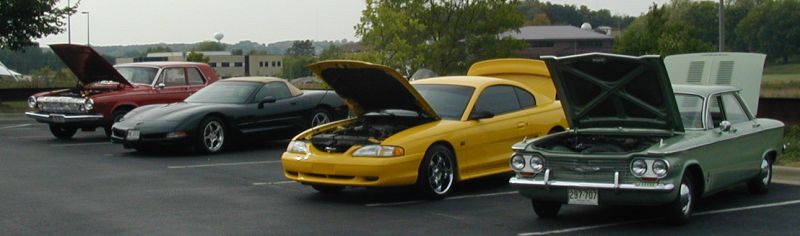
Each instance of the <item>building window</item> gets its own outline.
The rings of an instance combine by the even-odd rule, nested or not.
[[[264,63],[264,67],[269,67],[269,62],[267,61],[262,62]]]
[[[277,66],[280,67],[281,67],[281,61],[277,61]]]
[[[534,48],[539,48],[554,47],[554,42],[552,41],[529,41],[530,46]]]
[[[272,67],[276,67],[276,62],[274,61],[271,62]]]
[[[234,67],[242,67],[243,65],[243,63],[241,62],[234,62]]]
[[[217,67],[217,63],[215,62],[212,62],[208,63],[210,67]]]
[[[221,67],[230,67],[230,64],[227,62],[222,62],[221,65]]]
[[[259,62],[259,67],[263,67],[263,65],[264,67],[263,62]]]
[[[577,43],[577,47],[580,48],[597,48],[602,47],[602,41],[592,40],[590,41],[578,41]]]

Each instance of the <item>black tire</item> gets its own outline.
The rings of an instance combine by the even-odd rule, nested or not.
[[[325,109],[319,108],[313,110],[307,124],[309,125],[309,128],[313,127],[333,121],[331,113]]]
[[[112,112],[111,119],[112,117],[111,124],[110,124],[104,127],[104,130],[106,137],[111,137],[112,127],[114,123],[119,122],[122,118],[126,114],[130,111],[130,109],[124,108],[120,108]]]
[[[678,187],[678,194],[672,203],[667,204],[667,220],[674,225],[683,225],[688,223],[694,209],[695,204],[697,200],[693,181],[689,174],[690,173],[685,173],[682,178],[681,183]]]
[[[345,187],[346,186],[328,185],[319,185],[315,184],[310,186],[314,189],[320,193],[325,194],[336,194],[342,191]]]
[[[760,169],[762,169],[758,176],[750,180],[747,184],[749,191],[754,194],[763,194],[768,192],[769,188],[772,178],[772,161],[766,157],[762,161]]]
[[[426,197],[435,200],[443,199],[453,191],[456,180],[456,164],[454,155],[450,149],[442,145],[436,144],[428,149],[420,165],[417,182],[417,186]]]
[[[52,124],[48,126],[51,132],[56,138],[61,139],[69,139],[73,137],[76,133],[77,132],[77,128],[73,127],[68,127],[57,125]]]
[[[539,218],[544,218],[546,219],[555,218],[560,210],[562,204],[558,202],[542,201],[531,199],[532,207],[534,211]]]
[[[200,152],[209,154],[221,152],[226,146],[226,140],[228,133],[225,123],[222,119],[213,116],[209,116],[202,120],[196,132],[196,147]]]

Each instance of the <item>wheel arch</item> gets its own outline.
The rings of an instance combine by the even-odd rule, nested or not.
[[[703,195],[706,189],[706,183],[703,170],[699,164],[695,162],[686,163],[686,167],[684,168],[683,175],[689,175],[694,185],[694,192],[697,193],[697,196],[700,197]]]
[[[778,154],[777,150],[772,149],[768,149],[762,154],[762,158],[765,158],[769,160],[770,164],[772,164],[774,165],[777,160],[778,156]]]

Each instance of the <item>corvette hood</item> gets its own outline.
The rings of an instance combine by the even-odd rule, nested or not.
[[[647,56],[637,57],[600,53],[592,53],[565,57],[545,57],[546,63],[558,90],[570,127],[574,129],[599,128],[627,128],[658,129],[670,132],[683,132],[684,128],[678,111],[670,82],[662,60],[659,56]]]
[[[128,86],[132,86],[123,76],[119,74],[117,70],[100,55],[90,47],[72,44],[57,44],[49,46],[53,51],[76,76],[84,85],[101,81],[113,81]]]
[[[176,102],[178,103],[163,104],[144,106],[131,111],[133,114],[129,120],[142,121],[180,121],[190,116],[198,114],[202,110],[213,110],[218,104],[204,104],[196,103]]]
[[[401,74],[389,67],[358,61],[335,60],[333,61],[325,61],[309,65],[308,68],[315,73],[331,87],[350,107],[352,112],[359,116],[367,112],[385,109],[399,109],[415,111],[429,118],[440,119],[432,108]]]

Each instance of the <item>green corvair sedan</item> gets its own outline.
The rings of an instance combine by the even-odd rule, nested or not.
[[[514,145],[510,164],[516,175],[509,180],[523,195],[531,199],[535,213],[541,218],[556,217],[562,204],[607,205],[666,205],[668,221],[678,224],[687,223],[697,199],[745,182],[753,193],[765,193],[771,181],[772,165],[783,152],[784,123],[776,120],[755,118],[740,97],[738,88],[730,86],[671,85],[662,60],[659,56],[634,57],[599,53],[572,56],[544,58],[557,87],[571,130],[521,142]]]

